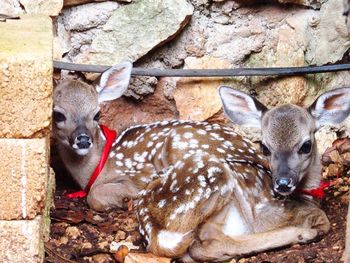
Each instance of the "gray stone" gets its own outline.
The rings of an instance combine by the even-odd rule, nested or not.
[[[112,12],[118,8],[119,4],[115,2],[104,2],[100,3],[94,3],[73,7],[63,10],[62,21],[65,26],[66,30],[71,31],[83,31],[101,26],[103,26],[109,18]]]
[[[278,0],[278,2],[283,4],[285,3],[289,3],[299,5],[307,6],[311,7],[315,9],[319,9],[323,3],[327,1],[328,0]]]
[[[309,21],[309,30],[305,29],[305,34],[308,38],[309,43],[305,55],[305,59],[308,64],[313,64],[320,65],[329,63],[333,63],[341,59],[350,46],[350,38],[346,23],[346,17],[343,16],[344,10],[343,2],[338,0],[329,0],[322,5],[319,14],[319,24],[315,27],[314,31],[311,30],[313,20]]]
[[[153,93],[158,82],[156,77],[149,77],[137,76],[131,78],[131,81],[127,91],[123,94],[125,95],[123,96],[132,97],[136,99],[141,99],[146,95]]]
[[[58,15],[63,7],[63,0],[49,0],[51,1],[43,0],[20,0],[21,6],[22,4],[27,14],[42,14],[52,16],[58,16]]]
[[[94,64],[101,64],[112,65],[125,59],[134,61],[140,58],[156,47],[161,45],[170,40],[186,25],[193,12],[193,7],[185,0],[141,0],[134,3],[122,7],[115,11],[103,28],[102,32],[99,32],[93,41],[90,48],[79,57],[75,58],[75,62]]]
[[[1,0],[0,9],[0,14],[8,15],[9,16],[15,16],[20,15],[24,13],[24,9],[22,8],[20,3],[19,0]]]
[[[57,35],[54,45],[56,59],[61,59],[66,54],[64,60],[70,61],[83,51],[88,49],[93,40],[96,36],[97,33],[107,21],[112,14],[112,12],[118,8],[119,4],[115,2],[104,2],[100,3],[94,3],[78,6],[67,8],[64,9],[55,24]]]
[[[277,0],[278,3],[283,4],[292,4],[305,6],[310,7],[315,9],[319,9],[323,3],[327,1],[328,0]],[[266,4],[266,0],[236,0],[234,1],[240,4],[243,5],[262,4],[260,5]],[[223,2],[223,0],[212,0],[215,2]]]
[[[53,16],[57,16],[61,10],[63,6],[63,0],[52,0],[48,1],[44,0],[1,0],[0,9],[0,14],[4,14],[10,16],[15,16],[25,14],[25,13],[30,14],[41,14]]]

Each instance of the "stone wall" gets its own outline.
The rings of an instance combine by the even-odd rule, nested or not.
[[[0,162],[1,169],[0,174],[1,181],[0,188],[0,262],[42,262],[44,257],[44,240],[48,238],[49,228],[49,210],[51,206],[54,177],[49,165],[50,144],[49,140],[51,123],[52,101],[52,21],[48,16],[23,14],[20,19],[10,19],[0,22],[0,148],[1,155]]]
[[[132,60],[135,66],[149,68],[193,68],[197,69],[218,68],[300,66],[308,66],[349,61],[350,38],[347,17],[343,15],[347,8],[342,0],[235,0],[128,0],[112,1],[90,0],[1,0],[0,14],[21,19],[0,21],[0,150],[2,154],[0,176],[2,180],[0,187],[0,262],[40,262],[43,258],[43,240],[48,236],[48,216],[53,184],[53,177],[48,165],[51,116],[52,74],[52,56],[56,59],[70,62],[112,65],[125,59]],[[124,97],[103,106],[104,115],[103,120],[109,127],[121,130],[131,125],[172,118],[225,122],[217,92],[218,85],[229,85],[256,95],[258,99],[270,106],[291,102],[306,106],[322,91],[350,84],[350,72],[339,72],[292,77],[189,78],[133,77],[130,87]],[[319,133],[322,144],[321,151],[336,137],[335,132],[325,129]],[[82,78],[91,82],[97,75],[87,74]],[[57,78],[68,78],[68,72],[62,72]],[[49,15],[54,20],[53,35]],[[55,48],[52,55],[52,39]]]
[[[342,0],[281,0],[277,1],[183,0],[150,1],[142,0],[134,0],[129,3],[122,1],[110,1],[71,6],[80,1],[66,1],[67,6],[61,12],[56,22],[55,59],[71,62],[112,65],[124,59],[132,60],[135,66],[153,68],[215,68],[309,66],[348,61],[348,52],[350,45],[350,38],[345,13],[346,5]],[[294,77],[250,77],[205,79],[191,78],[172,78],[134,77],[130,87],[125,95],[130,98],[123,98],[104,106],[104,121],[113,128],[122,129],[133,124],[148,122],[161,119],[174,118],[227,122],[223,116],[217,91],[218,85],[227,85],[242,89],[254,95],[265,104],[272,106],[289,102],[307,106],[321,91],[348,85],[350,81],[350,72],[317,74]],[[336,136],[327,129],[323,134],[330,134],[329,141]],[[94,79],[96,75],[86,74],[87,79]]]

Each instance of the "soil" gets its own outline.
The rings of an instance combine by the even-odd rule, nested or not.
[[[140,234],[138,232],[138,223],[131,206],[126,210],[115,210],[104,213],[96,212],[88,208],[85,198],[81,199],[67,199],[64,194],[78,190],[66,175],[64,171],[56,170],[58,186],[55,195],[55,207],[51,212],[51,232],[49,241],[45,245],[46,255],[45,262],[122,262],[117,246],[123,244],[130,248],[132,252],[145,252]],[[325,180],[332,180],[332,185],[326,189],[326,196],[321,203],[321,207],[326,213],[331,223],[331,230],[327,234],[315,241],[307,244],[297,245],[263,253],[254,256],[230,261],[241,263],[302,263],[306,262],[315,263],[340,263],[344,248],[346,217],[349,197],[348,190],[350,184],[348,154],[350,150],[350,139],[341,143],[335,142],[334,146],[323,155],[324,171],[323,176]]]

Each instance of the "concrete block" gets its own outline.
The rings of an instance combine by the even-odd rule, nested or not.
[[[0,128],[0,137],[13,138],[28,138],[41,137],[49,133],[50,129],[52,105],[52,45],[52,22],[50,18],[45,16],[24,16],[17,20],[8,20],[5,22],[0,22]]]
[[[0,150],[1,154],[0,163],[0,176],[1,180],[0,185],[0,220],[25,219],[32,219],[37,215],[43,213],[47,196],[47,191],[49,175],[49,168],[48,164],[49,154],[49,138],[41,139],[0,139]]]
[[[48,226],[44,224],[43,216],[38,216],[31,220],[20,220],[8,221],[0,220],[0,262],[9,263],[30,263],[43,262],[44,256],[44,242],[43,235],[44,229],[48,227]]]

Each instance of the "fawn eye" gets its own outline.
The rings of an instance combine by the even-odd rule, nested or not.
[[[99,121],[101,117],[101,112],[100,111],[98,112],[97,113],[94,117],[93,120],[95,121]]]
[[[270,151],[267,147],[267,146],[262,143],[260,143],[261,150],[263,154],[263,155],[267,156],[271,155],[271,152]]]
[[[309,140],[305,142],[304,142],[300,149],[299,148],[298,154],[306,154],[310,153],[312,144],[310,140]]]
[[[53,111],[53,118],[55,122],[62,122],[66,120],[66,119],[65,115],[60,112],[56,111]]]

